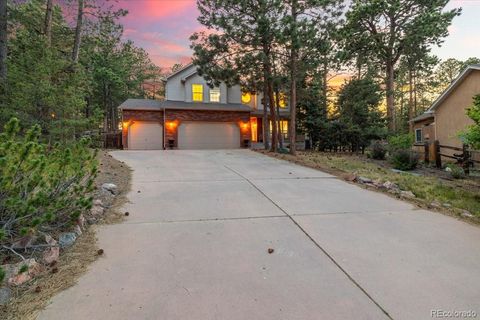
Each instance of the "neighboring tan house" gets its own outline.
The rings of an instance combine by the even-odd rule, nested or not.
[[[262,123],[263,107],[262,96],[247,93],[243,93],[239,85],[228,87],[225,83],[221,83],[219,87],[210,88],[202,77],[198,75],[196,67],[190,64],[167,77],[165,87],[165,100],[129,99],[122,103],[119,108],[122,112],[122,142],[124,149],[138,150],[147,149],[223,149],[247,147],[253,143],[262,141],[263,132]],[[287,119],[288,107],[282,104],[281,119]],[[280,123],[284,130],[284,135],[287,136],[288,121],[284,120]]]
[[[467,67],[433,103],[431,107],[424,113],[412,120],[415,137],[415,148],[423,152],[422,146],[427,142],[439,141],[439,145],[462,148],[463,143],[457,134],[474,122],[466,115],[466,109],[472,105],[474,96],[480,93],[480,64]],[[449,154],[458,153],[460,151],[449,150],[444,151]]]

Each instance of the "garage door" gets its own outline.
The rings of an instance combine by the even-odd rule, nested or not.
[[[136,121],[129,127],[128,136],[128,149],[135,150],[152,150],[163,149],[163,128],[161,124],[156,122],[148,122]]]
[[[178,145],[179,149],[225,149],[240,148],[240,131],[239,126],[235,123],[223,123],[201,122],[183,122],[178,129]]]

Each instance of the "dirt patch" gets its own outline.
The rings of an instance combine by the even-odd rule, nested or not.
[[[79,277],[87,271],[89,265],[100,256],[97,244],[95,225],[91,225],[86,229],[73,246],[63,251],[58,262],[47,267],[45,272],[24,285],[12,289],[13,297],[9,304],[0,308],[0,319],[10,320],[17,319],[27,320],[36,318],[41,310],[45,308],[49,300],[57,293],[75,285]],[[98,220],[96,224],[108,224],[121,222],[125,214],[118,209],[128,200],[126,196],[130,189],[131,170],[126,164],[115,159],[105,151],[99,151],[98,157],[99,165],[99,172],[96,180],[97,190],[94,194],[94,199],[101,199],[106,209],[104,216]],[[114,197],[100,190],[103,183],[115,183],[118,188],[118,194]]]

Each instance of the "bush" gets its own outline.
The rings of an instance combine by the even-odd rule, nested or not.
[[[414,138],[413,134],[399,134],[401,135],[390,136],[388,139],[389,152],[393,153],[398,150],[406,150],[411,148],[414,142]]]
[[[0,231],[0,245],[9,245],[20,237],[33,236],[38,233],[47,233],[61,231],[70,227],[77,220],[80,215],[92,206],[92,199],[89,195],[94,189],[94,179],[97,173],[95,154],[88,147],[89,140],[85,139],[68,145],[46,145],[40,142],[40,128],[37,124],[27,131],[23,138],[18,136],[20,126],[18,119],[11,119],[5,126],[5,130],[0,136],[0,219],[3,225]]]
[[[447,172],[449,172],[451,177],[455,179],[461,179],[465,177],[465,172],[463,168],[457,165],[453,164],[447,164],[446,169]]]
[[[384,160],[386,155],[387,150],[386,149],[384,144],[379,141],[376,141],[372,144],[371,149],[371,157],[374,159],[380,160]]]
[[[400,170],[405,171],[412,170],[416,168],[418,164],[418,156],[413,152],[409,150],[397,150],[392,153],[390,160],[394,168]]]

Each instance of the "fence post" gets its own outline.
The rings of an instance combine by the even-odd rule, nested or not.
[[[463,145],[462,147],[463,151],[463,168],[466,175],[469,175],[470,160],[470,156],[471,156],[468,150],[468,146],[464,144]]]
[[[429,149],[430,143],[427,141],[425,141],[424,146],[424,162],[425,164],[429,164],[430,160],[430,147]]]
[[[435,159],[437,169],[442,167],[442,163],[440,151],[440,145],[438,140],[435,140],[434,144],[435,148]]]

